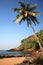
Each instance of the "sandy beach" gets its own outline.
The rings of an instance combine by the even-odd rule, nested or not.
[[[6,58],[0,59],[0,65],[15,65],[21,63],[25,60],[25,57],[15,57],[11,58]]]

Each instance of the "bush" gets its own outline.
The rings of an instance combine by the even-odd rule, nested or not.
[[[33,62],[34,64],[35,65],[43,65],[43,57],[36,57]]]

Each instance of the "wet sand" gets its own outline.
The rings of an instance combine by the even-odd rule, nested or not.
[[[25,60],[25,57],[15,57],[11,58],[6,58],[0,59],[0,65],[15,65],[21,63]]]

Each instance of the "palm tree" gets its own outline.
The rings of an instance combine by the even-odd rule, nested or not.
[[[41,50],[42,48],[42,47],[36,34],[33,26],[32,25],[33,22],[35,25],[40,23],[39,22],[37,18],[36,19],[36,15],[39,15],[41,13],[39,12],[34,12],[34,11],[37,7],[37,5],[36,4],[31,6],[30,8],[30,4],[27,2],[26,4],[22,2],[19,2],[19,3],[21,7],[22,8],[12,8],[12,10],[18,12],[18,14],[15,20],[17,23],[21,24],[21,22],[26,20],[27,24],[28,27],[30,25],[33,30],[34,34],[35,32],[35,37],[37,41],[38,45],[39,44]]]

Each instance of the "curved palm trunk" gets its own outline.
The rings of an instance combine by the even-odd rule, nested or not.
[[[34,27],[31,25],[30,25],[35,35],[35,37],[37,41],[37,43],[38,43],[41,50],[42,50],[42,47],[40,43],[39,38],[38,38],[36,33],[35,32]]]

